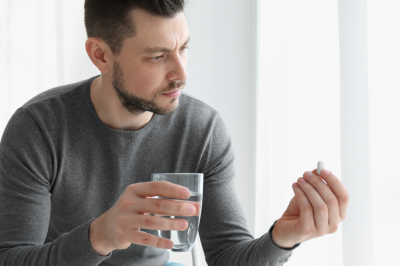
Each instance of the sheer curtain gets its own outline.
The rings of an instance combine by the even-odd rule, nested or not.
[[[400,161],[400,60],[400,1],[392,0],[369,0],[367,12],[368,16],[368,74],[370,121],[370,138],[372,201],[373,247],[373,256],[374,265],[394,265],[399,264],[396,255],[400,247],[399,239],[400,235],[400,212],[397,206],[400,201],[400,174],[395,170]]]
[[[0,132],[2,133],[9,118],[25,99],[28,100],[40,92],[40,88],[51,87],[58,84],[57,68],[54,67],[58,62],[57,53],[56,22],[56,16],[55,12],[48,12],[48,10],[55,10],[55,1],[27,1],[0,1],[0,78],[2,82],[0,93]]]
[[[278,0],[259,0],[258,43],[258,81],[256,195],[256,234],[260,235],[265,227],[280,216],[293,195],[290,186],[304,171],[316,168],[317,160],[325,161],[325,167],[340,177],[350,192],[350,204],[346,219],[336,233],[306,242],[295,252],[287,265],[395,265],[398,261],[393,255],[399,247],[398,240],[400,233],[398,226],[400,215],[395,206],[400,199],[397,189],[400,185],[399,175],[394,170],[400,159],[400,106],[399,78],[400,64],[400,2],[384,0],[322,0],[314,1]]]
[[[83,0],[64,1],[60,0],[0,0],[0,78],[1,82],[0,91],[0,137],[8,121],[17,108],[39,93],[50,88],[60,85],[76,82],[98,74],[98,70],[94,66],[87,58],[84,45],[86,36],[83,18]],[[76,45],[78,39],[81,46]]]
[[[291,186],[305,171],[315,169],[318,161],[325,161],[325,167],[341,177],[340,148],[340,96],[338,10],[336,1],[309,1],[281,0],[277,1],[261,0],[259,11],[259,50],[258,119],[257,172],[257,202],[256,235],[262,234],[264,228],[282,215],[294,194]],[[336,234],[331,235],[303,243],[292,256],[287,265],[324,265],[342,265],[341,225]]]

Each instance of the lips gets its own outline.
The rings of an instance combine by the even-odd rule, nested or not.
[[[180,89],[181,88],[179,88],[175,90],[170,92],[164,93],[162,94],[169,94],[178,92]]]
[[[172,92],[161,94],[164,96],[171,98],[175,98],[179,96],[181,92],[181,90],[179,89],[177,90],[176,90]]]

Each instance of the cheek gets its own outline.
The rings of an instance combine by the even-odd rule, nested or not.
[[[125,79],[126,89],[132,93],[140,97],[148,99],[154,96],[160,89],[162,85],[163,77],[158,71],[151,70],[137,69],[136,71],[132,71],[131,75],[126,75]]]

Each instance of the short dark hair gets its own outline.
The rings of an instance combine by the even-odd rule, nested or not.
[[[134,20],[131,13],[135,9],[141,9],[153,15],[160,16],[167,18],[173,18],[177,13],[183,12],[186,2],[185,0],[85,0],[84,8],[85,10],[84,19],[87,35],[87,37],[96,37],[102,39],[110,47],[113,54],[118,55],[122,49],[124,40],[130,37],[134,37],[136,33]]]

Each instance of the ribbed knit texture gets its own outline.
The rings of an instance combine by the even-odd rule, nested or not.
[[[248,231],[244,214],[234,188],[234,155],[230,138],[223,121],[215,110],[185,93],[181,94],[179,108],[170,115],[155,115],[145,127],[137,131],[120,131],[109,128],[99,119],[90,98],[90,84],[96,76],[84,81],[51,89],[40,94],[29,101],[15,112],[7,125],[0,143],[0,266],[49,265],[78,265],[82,266],[109,265],[162,266],[168,261],[169,255],[165,250],[133,244],[125,250],[115,250],[106,256],[100,256],[91,248],[89,240],[89,228],[91,221],[110,209],[129,184],[151,181],[151,173],[204,173],[204,188],[202,213],[199,232],[208,265],[224,266],[263,265],[281,265],[288,260],[294,249],[282,249],[273,243],[270,231],[258,239],[254,239]],[[156,235],[156,231],[142,229],[146,232]]]

